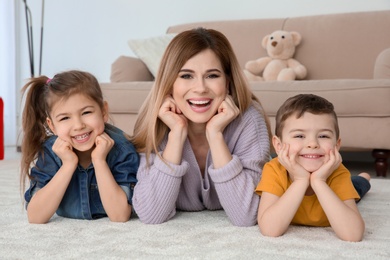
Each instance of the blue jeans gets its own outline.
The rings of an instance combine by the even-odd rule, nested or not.
[[[360,197],[360,199],[356,201],[358,202],[364,197],[366,193],[370,190],[371,186],[370,182],[366,179],[360,176],[351,176],[351,178],[353,185]]]

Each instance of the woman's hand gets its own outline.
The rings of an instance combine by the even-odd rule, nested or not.
[[[97,136],[95,140],[95,144],[96,146],[92,152],[91,156],[91,160],[94,161],[100,160],[105,161],[107,156],[109,152],[112,148],[113,147],[115,142],[114,141],[107,133],[103,132],[101,135]]]
[[[206,128],[206,132],[209,137],[215,136],[213,135],[217,133],[222,133],[223,131],[229,123],[233,121],[239,114],[240,113],[239,109],[234,102],[231,96],[227,95],[225,99],[220,105],[215,116],[212,117],[207,124]]]
[[[168,141],[166,146],[162,154],[163,158],[167,161],[171,163],[179,165],[181,163],[182,155],[182,151],[188,132],[188,122],[186,118],[181,111],[177,106],[172,96],[167,96],[163,102],[162,106],[160,108],[158,116],[171,130],[168,136]]]
[[[231,96],[227,95],[224,101],[223,100],[218,109],[216,114],[209,120],[206,126],[206,137],[208,141],[213,161],[214,166],[215,170],[224,166],[229,163],[232,159],[232,155],[224,139],[223,135],[223,131],[227,125],[235,119],[239,114],[239,109],[235,104]]]
[[[57,138],[54,143],[52,147],[53,152],[60,158],[63,164],[67,163],[71,163],[75,165],[77,165],[78,161],[78,158],[76,154],[73,150],[73,149],[72,145],[68,142],[59,138]]]
[[[170,129],[172,132],[175,128],[179,128],[187,130],[187,120],[186,118],[176,104],[172,96],[167,96],[163,102],[162,106],[160,108],[158,116]]]

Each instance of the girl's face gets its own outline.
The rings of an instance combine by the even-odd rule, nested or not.
[[[94,146],[96,137],[103,133],[105,127],[105,123],[108,119],[107,108],[107,104],[105,103],[103,112],[97,103],[83,94],[75,94],[64,100],[59,100],[54,104],[50,113],[50,118],[47,118],[47,122],[53,133],[63,140],[69,142],[72,146],[75,149],[82,152],[91,150]]]
[[[173,85],[173,91],[172,95],[178,107],[187,119],[195,123],[206,123],[216,114],[218,108],[227,95],[228,83],[220,61],[216,55],[212,50],[207,49],[190,58],[184,65],[179,72],[176,80]]]
[[[318,115],[306,112],[300,118],[296,118],[295,114],[291,116],[285,121],[285,125],[282,131],[282,140],[276,137],[273,138],[273,142],[276,152],[278,153],[282,147],[282,143],[290,144],[289,155],[297,154],[297,162],[309,172],[313,172],[320,168],[323,164],[325,159],[325,155],[329,153],[331,149],[339,149],[341,141],[336,139],[335,125],[334,118],[328,114],[320,114]]]

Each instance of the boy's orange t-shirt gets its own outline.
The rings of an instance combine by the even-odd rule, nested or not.
[[[279,162],[277,158],[274,158],[264,166],[261,179],[256,189],[256,193],[261,196],[261,192],[267,192],[280,197],[284,194],[292,182],[286,170]],[[331,226],[326,215],[322,208],[316,195],[315,194],[310,196],[304,196],[303,200],[290,224],[299,225],[318,226],[322,227]],[[327,183],[335,193],[342,201],[350,199],[358,199],[360,198],[353,185],[351,179],[351,175],[349,171],[342,163],[327,179]]]

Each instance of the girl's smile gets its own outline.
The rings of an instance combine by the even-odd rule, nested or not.
[[[89,132],[84,134],[73,136],[73,138],[74,138],[76,142],[80,143],[84,143],[88,141],[91,133],[93,132]]]
[[[54,104],[50,113],[50,118],[46,119],[48,124],[53,133],[63,140],[68,142],[75,149],[81,152],[90,151],[95,145],[95,138],[104,132],[105,123],[108,120],[107,113],[101,109],[95,101],[82,94],[75,94],[64,100],[59,100]]]

